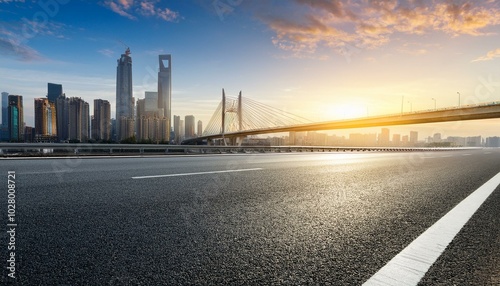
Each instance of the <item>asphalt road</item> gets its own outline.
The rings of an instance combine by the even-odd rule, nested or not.
[[[0,202],[3,226],[7,231],[7,171],[16,172],[16,279],[9,278],[7,266],[9,234],[5,230],[0,236],[2,272],[0,284],[37,285],[361,285],[416,238],[480,186],[500,172],[500,149],[482,149],[458,151],[396,153],[321,153],[255,154],[126,158],[0,160],[2,198]],[[500,188],[497,187],[450,244],[418,285],[500,285]]]

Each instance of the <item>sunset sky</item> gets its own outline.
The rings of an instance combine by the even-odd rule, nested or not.
[[[172,114],[184,116],[191,114],[206,124],[220,101],[222,87],[230,95],[236,95],[241,90],[244,96],[315,121],[324,121],[351,117],[401,112],[401,103],[405,111],[458,106],[459,96],[462,105],[500,100],[500,1],[444,1],[422,0],[395,1],[275,0],[188,0],[184,1],[130,0],[83,1],[79,0],[0,0],[0,91],[23,95],[26,125],[33,126],[33,98],[46,96],[46,82],[61,83],[68,97],[81,97],[92,105],[96,98],[110,100],[114,115],[116,70],[116,61],[128,46],[132,50],[134,98],[144,98],[144,91],[155,91],[158,54],[172,54],[173,81]],[[421,138],[440,131],[444,136],[461,135],[500,136],[500,120],[470,122],[395,128],[390,130],[420,130]]]

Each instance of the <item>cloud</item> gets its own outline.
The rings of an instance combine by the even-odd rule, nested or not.
[[[177,21],[180,17],[179,13],[171,10],[168,8],[160,8],[156,5],[161,1],[155,0],[143,0],[139,1],[129,0],[108,0],[103,3],[105,7],[107,7],[116,13],[132,20],[136,20],[138,18],[132,13],[137,13],[143,16],[148,17],[155,17],[169,22],[173,22]]]
[[[124,0],[119,0],[118,2],[110,1],[108,1],[104,2],[104,6],[108,7],[110,9],[114,12],[129,19],[134,20],[137,18],[125,11],[128,10],[130,6],[129,2]]]
[[[363,0],[359,1],[321,0],[293,0],[295,8],[293,13],[283,13],[279,6],[275,6],[257,10],[256,17],[268,26],[275,34],[272,38],[273,43],[281,49],[291,51],[296,54],[315,52],[320,47],[332,48],[337,51],[347,44],[358,48],[369,49],[377,48],[388,43],[395,34],[422,35],[434,32],[440,32],[452,37],[457,37],[462,35],[479,36],[491,35],[487,29],[500,24],[500,5],[497,1],[485,0],[473,1],[469,0],[457,1],[417,0]],[[422,49],[419,54],[426,53]]]
[[[494,60],[492,59],[500,57],[500,48],[497,48],[497,49],[490,51],[484,56],[478,57],[477,59],[473,60],[472,61],[472,62],[485,61]]]
[[[26,1],[24,0],[0,0],[0,3],[5,3],[16,2],[20,2],[24,3]]]
[[[13,39],[0,38],[0,54],[9,56],[13,56],[23,61],[29,62],[42,60],[43,58],[37,51],[28,46],[17,41]]]
[[[112,57],[114,55],[114,51],[109,49],[102,49],[98,51],[100,53],[105,56],[110,57]]]

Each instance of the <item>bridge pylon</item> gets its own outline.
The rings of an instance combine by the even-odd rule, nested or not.
[[[225,133],[230,132],[243,131],[243,114],[242,93],[240,90],[237,100],[231,99],[227,100],[224,89],[222,89],[222,109],[221,132],[224,144],[228,146],[227,139],[231,139],[229,141],[229,145],[236,145],[241,146],[242,142],[245,137],[225,138]]]

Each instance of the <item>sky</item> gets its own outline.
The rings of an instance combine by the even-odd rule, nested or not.
[[[461,105],[500,101],[500,1],[368,0],[186,0],[182,1],[136,0],[0,0],[0,91],[23,95],[26,125],[34,126],[33,99],[46,96],[48,82],[62,84],[67,96],[84,98],[92,108],[94,99],[110,100],[113,115],[115,110],[116,61],[129,46],[133,62],[133,89],[135,99],[144,98],[144,91],[157,91],[158,54],[172,54],[172,115],[192,115],[207,124],[220,101],[222,88],[230,95],[236,96],[241,90],[243,96],[303,117],[313,121],[322,121],[396,113],[457,106]],[[406,134],[411,130],[418,130],[422,137],[439,132],[445,136],[500,136],[500,120],[494,120],[398,127],[391,127],[391,131]],[[364,130],[332,132],[335,133],[358,133]]]

